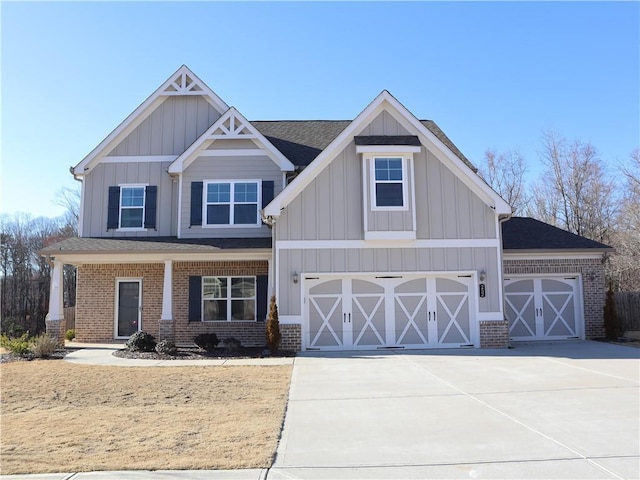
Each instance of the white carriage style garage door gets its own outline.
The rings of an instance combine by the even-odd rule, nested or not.
[[[579,291],[579,277],[541,277],[539,278],[505,278],[505,313],[509,321],[510,336],[511,340],[554,340],[574,338],[583,338],[582,306]]]
[[[320,277],[306,276],[306,312],[305,345],[307,349],[344,350],[394,348],[434,348],[475,346],[475,326],[472,318],[471,275],[461,275],[422,277],[391,274],[387,275],[348,277]]]

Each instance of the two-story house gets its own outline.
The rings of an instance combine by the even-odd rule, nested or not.
[[[238,338],[244,345],[263,345],[268,297],[277,296],[284,347],[296,350],[471,347],[505,347],[509,340],[587,338],[601,335],[604,288],[602,257],[611,248],[528,218],[511,218],[511,207],[478,176],[474,167],[432,120],[419,120],[385,90],[352,121],[250,121],[221,99],[186,66],[182,66],[71,171],[82,184],[79,235],[42,250],[54,264],[47,332],[61,339],[63,335],[62,268],[65,263],[77,265],[76,334],[80,342],[108,342],[126,338],[139,329],[184,345],[205,331]]]

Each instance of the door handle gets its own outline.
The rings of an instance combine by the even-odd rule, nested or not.
[[[348,313],[348,323],[351,323],[351,313]]]
[[[436,319],[436,311],[434,311],[433,314],[433,320],[435,323]]]
[[[429,310],[428,315],[428,321],[431,321],[431,313]]]
[[[343,323],[346,323],[346,313],[343,313]]]

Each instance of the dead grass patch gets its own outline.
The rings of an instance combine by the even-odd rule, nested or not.
[[[1,366],[0,423],[0,474],[67,472],[102,470],[212,469],[267,468],[272,463],[284,415],[292,366],[177,367],[165,368],[83,366],[60,361],[11,362]]]

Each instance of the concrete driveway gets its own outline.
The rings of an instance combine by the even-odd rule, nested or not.
[[[342,354],[304,354],[296,359],[284,429],[274,465],[268,473],[268,479],[365,478],[621,478],[640,479],[640,349],[597,342],[558,342],[538,344],[518,344],[511,350],[464,350],[369,352]]]

